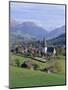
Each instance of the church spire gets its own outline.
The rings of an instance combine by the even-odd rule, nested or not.
[[[42,47],[46,47],[47,45],[47,43],[45,38],[44,36],[42,43]]]

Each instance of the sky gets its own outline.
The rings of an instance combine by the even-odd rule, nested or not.
[[[65,6],[64,5],[60,5],[48,4],[44,4],[30,3],[19,3],[11,2],[10,5],[10,17],[11,19],[10,20],[14,21],[14,20],[20,23],[24,22],[25,21],[29,21],[33,22],[42,27],[46,30],[49,31],[53,30],[58,27],[60,27],[64,25],[65,25]]]

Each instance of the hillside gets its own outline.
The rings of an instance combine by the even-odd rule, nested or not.
[[[10,32],[12,32],[16,34],[17,35],[24,36],[21,34],[29,34],[29,36],[34,37],[36,37],[36,39],[43,39],[41,38],[46,37],[48,32],[46,30],[32,22],[24,22],[21,24],[16,24],[10,27]],[[12,24],[11,23],[11,25],[12,25]]]
[[[61,34],[61,35],[53,39],[47,41],[49,45],[65,45],[65,34]]]
[[[65,33],[65,26],[61,26],[61,27],[58,28],[58,27],[50,32],[49,32],[47,36],[47,40],[55,38]]]

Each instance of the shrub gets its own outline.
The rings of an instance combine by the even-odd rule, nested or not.
[[[58,62],[56,62],[54,67],[56,67],[54,68],[58,71],[56,72],[62,72],[62,64]]]
[[[15,63],[18,68],[20,65],[20,63],[18,59],[17,60],[16,58]]]
[[[34,64],[34,70],[37,70],[39,66],[36,64]]]
[[[27,68],[27,66],[25,62],[21,64],[22,69],[23,68]]]

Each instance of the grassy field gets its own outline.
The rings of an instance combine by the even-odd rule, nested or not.
[[[41,86],[54,85],[58,85],[65,84],[65,62],[64,57],[60,56],[62,57],[57,58],[59,59],[53,60],[49,60],[48,62],[44,63],[37,61],[33,60],[33,62],[39,65],[39,69],[42,69],[50,65],[53,65],[56,61],[58,64],[58,66],[60,69],[59,68],[57,73],[49,73],[48,75],[48,73],[37,70],[33,71],[35,70],[32,70],[23,68],[10,65],[10,88],[23,87],[37,86]],[[11,62],[9,62],[15,65],[15,60],[18,59],[19,59],[21,65],[25,60],[27,60],[31,59],[20,55],[15,55],[11,54],[10,57],[11,55]]]

